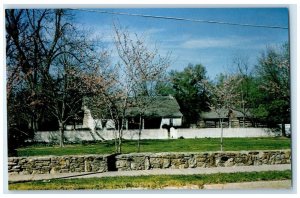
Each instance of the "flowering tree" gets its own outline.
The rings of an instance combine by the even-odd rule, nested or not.
[[[156,94],[156,88],[158,84],[162,79],[170,63],[170,58],[168,53],[165,57],[160,56],[156,47],[151,48],[144,39],[140,37],[136,34],[132,35],[128,31],[114,25],[115,35],[115,45],[119,56],[121,60],[119,64],[120,79],[120,84],[123,91],[123,104],[122,108],[124,109],[122,117],[123,118],[122,122],[123,124],[128,105],[134,106],[138,109],[139,119],[138,147],[138,151],[140,151],[140,141],[142,129],[142,120],[145,112],[149,106],[154,101]]]
[[[223,150],[223,121],[225,117],[229,117],[231,112],[240,101],[240,94],[238,90],[238,86],[241,81],[241,79],[234,75],[232,76],[220,75],[219,80],[215,85],[210,84],[206,82],[208,88],[210,92],[210,109],[214,111],[218,114],[221,129],[220,148],[222,152]]]

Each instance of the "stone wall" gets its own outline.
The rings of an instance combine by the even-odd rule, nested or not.
[[[60,173],[83,172],[106,172],[108,169],[107,163],[107,159],[109,155],[87,155],[83,156],[60,156],[38,157],[8,157],[8,173],[11,174],[47,174]]]
[[[55,173],[88,172],[105,172],[111,170],[123,171],[138,170],[161,169],[165,169],[169,168],[174,169],[178,169],[202,167],[202,168],[217,167],[244,166],[253,166],[279,164],[291,164],[291,150],[276,150],[272,151],[254,151],[208,152],[178,153],[174,152],[170,153],[137,153],[113,155],[106,155],[62,156],[36,157],[8,157],[8,170],[9,174],[51,174]]]
[[[215,167],[243,166],[256,166],[260,165],[283,164],[291,164],[291,154],[290,150],[282,150],[280,151],[248,151],[226,152],[212,152],[190,153],[145,153],[125,154],[116,156],[116,166],[117,170],[137,170],[160,169],[164,169],[169,168],[176,169],[193,168],[200,167],[204,168]]]

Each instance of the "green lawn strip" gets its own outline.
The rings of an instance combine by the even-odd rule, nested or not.
[[[201,189],[204,184],[213,184],[230,183],[241,182],[262,181],[287,180],[291,179],[291,173],[290,169],[285,171],[273,171],[241,173],[223,173],[204,175],[163,175],[153,176],[123,177],[111,177],[97,178],[63,179],[55,179],[48,181],[39,181],[20,183],[13,183],[9,184],[9,190],[78,190],[83,189],[90,190],[113,189],[136,188],[159,189],[170,186],[174,187],[191,186],[197,186]]]
[[[93,143],[77,144],[73,144],[67,145],[62,148],[56,145],[52,146],[42,145],[34,145],[17,149],[17,156],[26,156],[65,155],[99,154],[109,154],[114,153],[114,141],[107,141],[105,142]],[[201,139],[186,139],[164,140],[141,140],[141,152],[195,152],[216,151],[220,150],[220,138],[203,138]],[[291,139],[287,138],[275,137],[269,138],[224,138],[224,150],[227,151],[252,150],[266,150],[289,149],[291,144]],[[137,151],[137,141],[131,140],[125,140],[123,144],[123,149],[122,153],[131,153]]]

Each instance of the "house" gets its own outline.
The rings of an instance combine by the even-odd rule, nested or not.
[[[244,127],[252,127],[254,126],[252,121],[250,118],[251,116],[249,112],[245,113],[245,115],[240,111],[234,110],[232,109],[230,110],[222,108],[223,109],[216,110],[212,110],[208,112],[202,112],[200,115],[200,122],[199,124],[200,128],[217,128],[221,127],[220,122],[222,119],[223,127],[233,128]]]
[[[133,103],[128,103],[130,104],[126,111],[126,122],[124,128],[128,130],[133,129],[138,129],[139,125],[140,113],[142,113],[142,129],[160,129],[165,127],[167,128],[172,126],[174,127],[178,127],[182,125],[182,119],[183,115],[180,111],[180,107],[178,103],[174,97],[170,96],[157,96],[152,98],[146,98],[142,99],[148,104],[141,110],[138,106]],[[83,108],[84,113],[83,118],[83,128],[88,128],[92,129],[96,128],[101,129],[105,128],[108,129],[114,129],[115,125],[112,119],[108,118],[102,119],[104,118],[97,117],[97,112],[98,110],[94,108],[90,108],[85,104]]]

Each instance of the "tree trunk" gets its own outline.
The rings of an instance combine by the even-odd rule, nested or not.
[[[113,119],[114,124],[114,126],[115,126],[113,131],[114,139],[115,149],[115,153],[118,153],[119,149],[118,148],[118,137],[119,127],[118,129],[119,124],[119,120],[117,119]],[[106,124],[109,122],[107,121],[102,125],[104,126],[104,130],[108,130],[106,128]],[[113,118],[113,116],[111,117]]]
[[[140,152],[140,141],[141,137],[142,125],[142,117],[140,113],[139,121],[139,125],[138,140],[138,152]]]
[[[118,144],[118,153],[121,153],[122,151],[122,129],[119,129],[119,133]]]
[[[118,153],[118,147],[117,138],[117,134],[116,127],[113,132],[114,133],[114,137],[115,149],[115,153]]]
[[[35,115],[34,114],[31,118],[30,123],[30,127],[33,131],[33,132],[35,135],[38,129],[38,123],[37,119]]]
[[[286,137],[285,125],[283,121],[281,125],[283,126],[281,126],[282,134],[283,137]]]
[[[123,127],[124,117],[123,119],[122,117],[121,122],[122,123],[118,122],[118,129],[119,133],[118,136],[119,134],[118,141],[118,153],[121,153],[122,151],[122,141],[123,131]]]
[[[60,141],[60,147],[64,147],[64,124],[63,123],[59,121],[59,127]]]
[[[222,152],[223,150],[223,123],[222,119],[220,119],[221,131],[221,135],[220,144],[220,148]]]
[[[245,112],[246,114],[245,109],[244,99],[243,92],[242,93],[242,102],[243,108],[242,106],[243,110],[243,128],[245,128]]]

